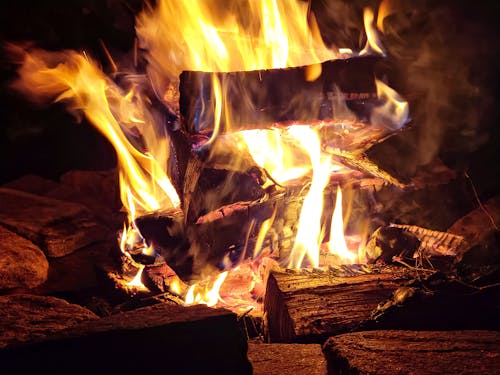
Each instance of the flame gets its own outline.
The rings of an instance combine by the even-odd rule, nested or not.
[[[367,38],[367,41],[365,46],[359,54],[364,55],[374,53],[385,56],[385,50],[380,40],[378,32],[374,21],[375,19],[373,10],[370,8],[365,8],[363,16],[364,21],[364,25]]]
[[[379,80],[375,79],[377,95],[382,104],[379,106],[374,108],[370,117],[370,121],[372,125],[380,127],[386,127],[392,130],[398,130],[409,121],[409,109],[408,102],[403,99],[397,92]]]
[[[350,251],[349,251],[344,234],[344,230],[342,208],[342,191],[340,187],[341,186],[337,186],[336,201],[334,211],[332,215],[331,227],[330,232],[330,239],[328,246],[330,253],[338,255],[342,263],[353,263],[356,258],[356,254]]]
[[[144,267],[142,264],[135,277],[125,285],[132,287],[136,287],[140,289],[147,289],[143,284],[141,280],[142,275],[144,268]]]
[[[228,271],[224,271],[218,275],[213,282],[195,284],[191,285],[187,292],[185,299],[185,305],[200,304],[205,304],[210,307],[214,306],[219,302],[220,298],[219,292],[221,287],[225,280],[228,274]]]
[[[261,1],[243,0],[221,6],[218,1],[198,0],[194,1],[164,0],[158,2],[157,6],[141,13],[136,20],[136,28],[141,47],[149,50],[149,62],[156,72],[175,80],[181,71],[188,70],[220,72],[266,69],[314,64],[336,57],[335,53],[324,45],[314,15],[309,12],[307,2],[292,0],[265,0]]]
[[[318,134],[313,130],[306,126],[291,126],[289,131],[295,138],[309,153],[313,174],[310,188],[304,200],[299,219],[299,225],[289,262],[289,268],[297,268],[301,267],[304,256],[307,255],[311,264],[315,267],[319,267],[319,246],[321,242],[320,234],[321,230],[321,215],[323,207],[323,191],[329,180],[331,166],[329,158],[322,158],[320,140]]]
[[[281,184],[304,175],[310,171],[311,167],[307,158],[307,150],[302,146],[297,144],[295,138],[292,134],[290,129],[272,128],[274,129],[258,129],[241,131],[240,133],[247,148],[252,157],[258,166],[265,169],[273,178],[273,179]]]
[[[135,214],[142,214],[156,210],[179,206],[180,202],[178,195],[167,174],[166,169],[169,153],[168,139],[163,135],[159,135],[154,126],[155,122],[152,113],[139,93],[133,89],[126,93],[99,70],[96,63],[85,55],[70,51],[56,53],[39,50],[34,50],[24,55],[24,61],[19,71],[21,78],[17,83],[17,88],[36,100],[55,97],[55,101],[67,101],[72,111],[82,111],[92,124],[109,140],[116,150],[119,164],[121,197],[125,207],[131,210],[130,203],[134,203]],[[134,144],[132,134],[140,132],[140,138],[146,146],[143,150]]]

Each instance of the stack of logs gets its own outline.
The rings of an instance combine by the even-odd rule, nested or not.
[[[295,271],[275,268],[269,272],[263,317],[237,315],[224,309],[201,306],[186,307],[174,296],[164,292],[158,295],[131,287],[125,293],[110,283],[109,270],[119,266],[112,255],[116,248],[116,233],[125,217],[119,211],[113,173],[69,172],[59,183],[28,175],[1,188],[2,203],[0,211],[2,239],[0,315],[2,329],[0,363],[8,372],[24,372],[45,369],[54,373],[81,373],[99,370],[113,372],[169,371],[175,373],[250,374],[278,374],[286,371],[299,374],[346,373],[390,374],[397,373],[465,373],[496,374],[500,355],[498,327],[499,304],[497,231],[492,223],[500,219],[500,199],[494,198],[451,225],[447,230],[468,243],[453,257],[429,257],[430,263],[397,264],[398,256],[380,257],[375,264],[340,266]],[[416,192],[407,191],[400,196],[399,203],[403,218],[414,201]],[[385,252],[384,235],[374,240]],[[89,236],[77,235],[73,229],[78,227]],[[424,194],[436,187],[428,186],[418,192]],[[443,192],[452,188],[448,184],[440,186]],[[262,321],[263,327],[251,324]],[[425,219],[415,214],[416,221]],[[442,229],[437,223],[432,228]]]

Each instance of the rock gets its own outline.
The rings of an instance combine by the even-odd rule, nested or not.
[[[69,327],[86,320],[98,318],[90,311],[78,305],[71,304],[64,300],[53,297],[22,294],[17,295],[12,295],[0,296],[0,336],[0,348],[16,343],[20,343],[49,336],[56,332]]]
[[[109,229],[98,223],[90,211],[82,205],[44,197],[7,188],[0,188],[0,223],[9,229],[33,242],[43,250],[48,257],[57,257],[65,255],[90,244],[108,239],[111,234]]]
[[[0,226],[0,289],[29,288],[35,287],[43,283],[47,279],[48,273],[48,262],[43,252],[35,245],[31,242]]]
[[[500,332],[491,331],[393,331],[376,331],[349,333],[330,338],[323,346],[323,350],[327,359],[329,374],[339,375],[344,374],[372,375],[415,374],[423,375],[440,374],[475,374],[479,375],[492,374],[497,374],[500,367]]]
[[[279,375],[283,374],[304,375],[323,375],[327,373],[326,360],[322,353],[320,344],[267,344],[249,343],[248,352],[248,357],[253,366],[253,375]]]

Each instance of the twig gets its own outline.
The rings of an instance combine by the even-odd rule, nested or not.
[[[254,308],[253,306],[251,307],[245,312],[238,316],[237,321],[238,319],[238,321],[242,319],[251,312]]]
[[[486,215],[489,219],[492,225],[495,230],[499,230],[498,226],[496,224],[494,219],[483,204],[482,203],[479,197],[476,189],[470,177],[467,172],[463,173],[468,180],[472,188],[475,198],[478,203],[480,208]]]

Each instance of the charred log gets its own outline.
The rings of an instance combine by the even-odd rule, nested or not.
[[[322,73],[316,80],[307,80],[309,66],[293,68],[223,73],[215,73],[188,71],[183,72],[180,77],[180,109],[187,131],[193,134],[210,132],[214,130],[214,76],[225,90],[225,103],[222,107],[226,109],[222,116],[221,128],[222,132],[246,129],[267,128],[276,123],[287,123],[302,122],[311,123],[334,119],[338,122],[345,120],[337,110],[335,101],[342,102],[346,97],[349,104],[357,113],[359,118],[366,119],[371,108],[377,104],[374,77],[374,67],[379,57],[369,57],[327,61],[321,64]],[[230,123],[225,122],[230,118]]]

